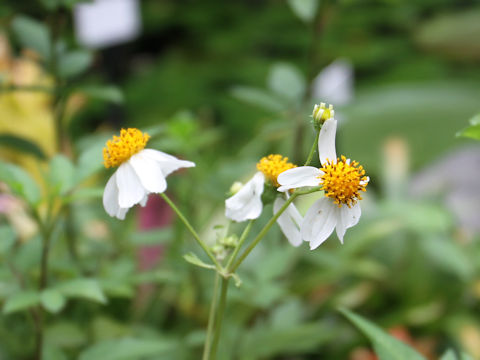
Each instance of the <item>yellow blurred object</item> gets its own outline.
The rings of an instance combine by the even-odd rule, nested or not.
[[[54,154],[56,147],[55,132],[52,105],[52,96],[48,93],[40,91],[10,91],[0,91],[0,133],[17,136],[35,143],[48,157]],[[10,86],[51,86],[52,81],[35,60],[35,55],[26,53],[21,58],[15,58],[11,56],[9,45],[5,35],[0,33],[0,81],[1,87]],[[38,179],[39,175],[39,160],[30,155],[0,147],[0,157],[8,161],[16,163],[23,167]]]
[[[480,359],[480,331],[479,327],[473,324],[465,324],[460,330],[459,334],[460,340],[464,349],[476,359]]]

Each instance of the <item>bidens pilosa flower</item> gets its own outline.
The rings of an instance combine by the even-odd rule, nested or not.
[[[318,150],[321,165],[320,169],[310,166],[303,166],[288,170],[278,176],[279,191],[285,191],[296,188],[321,186],[325,193],[325,197],[315,202],[306,213],[301,228],[301,235],[304,240],[310,243],[310,249],[315,249],[327,239],[335,228],[339,239],[343,244],[343,238],[347,229],[357,224],[362,213],[358,201],[362,199],[361,195],[366,189],[369,179],[365,174],[365,170],[356,162],[342,156],[337,159],[335,147],[335,138],[337,122],[334,118],[330,118],[323,123],[320,131],[318,143]]]
[[[334,118],[334,114],[333,105],[330,104],[328,108],[327,108],[325,103],[320,103],[320,105],[316,104],[314,107],[312,114],[313,122],[314,122],[314,126],[317,130],[321,128],[325,121],[331,118]]]
[[[286,170],[294,168],[294,164],[288,162],[288,158],[282,156],[277,154],[272,154],[261,159],[257,164],[258,172],[232,196],[225,201],[226,209],[225,213],[226,217],[238,222],[255,219],[259,217],[263,208],[262,194],[264,194],[265,187],[272,187],[275,189],[279,186],[277,179],[278,175]],[[298,211],[293,204],[290,204],[285,211],[278,217],[277,222],[284,234],[292,245],[299,246],[302,241],[300,233],[300,225],[303,219]],[[278,212],[285,202],[285,200],[288,196],[288,192],[279,196],[275,196],[273,207],[274,214]]]
[[[196,166],[193,162],[178,159],[173,156],[160,151],[145,148],[150,136],[134,128],[122,129],[119,136],[115,136],[107,142],[103,152],[104,164],[106,168],[119,167],[108,181],[103,194],[103,204],[106,211],[109,215],[123,220],[130,207],[139,203],[145,207],[149,193],[162,193],[167,189],[166,177],[172,172],[180,168]]]

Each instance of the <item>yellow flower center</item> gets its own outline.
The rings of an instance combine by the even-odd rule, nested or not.
[[[313,111],[312,115],[313,119],[321,124],[322,124],[327,120],[334,116],[334,112],[333,105],[330,104],[328,108],[327,108],[325,103],[321,103],[320,105],[315,105]]]
[[[103,151],[104,164],[106,168],[115,167],[120,165],[129,159],[133,155],[144,149],[150,137],[147,133],[143,133],[139,130],[135,128],[129,128],[127,129],[121,129],[120,136],[113,136],[113,140],[108,140]]]
[[[345,203],[349,208],[357,202],[357,201],[362,199],[360,192],[365,192],[368,183],[368,179],[362,166],[359,166],[359,163],[355,161],[347,162],[346,156],[341,156],[341,160],[337,158],[337,163],[332,163],[329,161],[320,168],[324,173],[324,174],[320,176],[322,189],[325,191],[325,196],[332,198],[336,204],[340,207]]]
[[[267,179],[269,181],[276,187],[280,186],[277,181],[278,175],[287,170],[297,166],[293,164],[288,162],[288,158],[282,156],[278,154],[271,154],[262,158],[257,164],[257,169],[263,173]]]

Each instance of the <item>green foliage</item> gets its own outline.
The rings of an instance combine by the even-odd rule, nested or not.
[[[380,360],[400,360],[404,359],[419,360],[425,360],[425,357],[424,357],[400,341],[387,334],[377,326],[364,318],[346,309],[341,309],[340,312],[346,317],[368,337],[374,348],[376,353],[379,357]]]
[[[44,60],[48,60],[50,57],[51,46],[50,41],[50,33],[48,29],[44,24],[26,16],[18,16],[12,21],[11,28],[21,45],[37,52]]]
[[[9,163],[0,162],[0,180],[6,183],[10,187],[11,191],[24,199],[31,204],[35,205],[39,202],[40,198],[40,191],[36,183],[26,171],[19,167]]]
[[[480,114],[477,114],[477,115],[471,118],[469,122],[470,122],[470,126],[456,133],[458,137],[462,137],[471,138],[476,140],[480,140]]]
[[[61,77],[72,77],[80,75],[88,69],[92,63],[93,57],[91,52],[84,50],[73,50],[73,51],[62,53],[59,58],[58,72]]]
[[[37,145],[33,142],[21,137],[10,134],[0,134],[0,146],[4,146],[16,151],[32,155],[41,160],[47,159],[42,149]]]
[[[287,2],[296,16],[306,23],[312,22],[316,15],[317,9],[318,9],[320,0],[287,0]]]

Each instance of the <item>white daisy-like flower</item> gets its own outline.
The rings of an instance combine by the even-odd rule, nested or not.
[[[226,217],[237,222],[241,222],[258,218],[263,210],[262,194],[266,183],[272,184],[273,186],[278,187],[277,176],[282,172],[296,166],[288,162],[288,158],[285,158],[277,154],[273,154],[261,159],[257,166],[258,172],[232,196],[225,201],[226,208],[225,213]],[[285,236],[293,246],[299,246],[302,242],[300,231],[300,225],[303,219],[298,211],[293,204],[289,204],[288,208],[278,217],[277,222]],[[287,193],[276,196],[273,206],[274,214],[278,212],[285,202],[288,197]]]
[[[172,172],[182,168],[196,166],[193,162],[179,159],[164,152],[145,148],[150,136],[134,128],[122,129],[119,136],[114,136],[113,140],[109,140],[103,150],[104,164],[106,168],[119,166],[116,172],[111,176],[106,185],[103,196],[103,204],[106,211],[110,216],[123,220],[129,209],[136,204],[145,206],[149,193],[163,193],[167,187],[166,177]]]
[[[346,230],[358,223],[361,213],[359,202],[362,198],[360,193],[366,190],[369,179],[365,174],[365,170],[356,162],[342,156],[337,159],[335,147],[335,140],[337,121],[332,117],[324,122],[319,135],[318,146],[319,157],[322,167],[303,166],[287,170],[279,175],[277,181],[281,185],[277,190],[283,192],[296,188],[321,186],[325,193],[325,197],[315,202],[306,213],[301,228],[301,235],[304,240],[310,243],[310,248],[313,250],[323,243],[331,234],[335,228],[338,237],[342,244]]]

